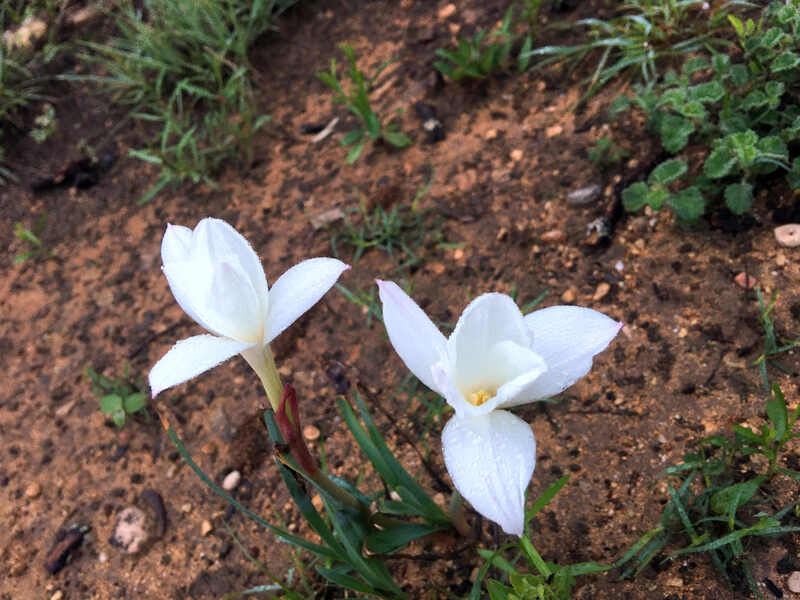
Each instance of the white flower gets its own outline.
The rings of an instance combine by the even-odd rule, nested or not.
[[[442,432],[443,453],[446,466],[457,489],[479,513],[500,524],[505,532],[521,536],[524,528],[525,492],[535,466],[535,440],[529,424],[504,409],[557,395],[590,371],[593,356],[605,349],[621,328],[621,324],[594,310],[571,306],[553,306],[524,316],[509,295],[494,293],[485,294],[472,301],[463,312],[451,336],[447,340],[415,302],[392,282],[377,281],[383,306],[383,318],[391,343],[409,369],[427,386],[445,398],[456,411]]]
[[[348,266],[338,260],[330,258],[315,258],[304,261],[286,271],[269,290],[263,268],[258,257],[245,238],[226,222],[218,219],[204,218],[193,231],[187,227],[168,225],[161,246],[162,268],[174,297],[183,310],[210,333],[179,341],[158,361],[148,375],[153,397],[168,388],[183,382],[240,353],[261,378],[273,406],[280,400],[282,390],[268,344],[321,298]]]

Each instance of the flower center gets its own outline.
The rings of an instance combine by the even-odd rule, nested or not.
[[[480,389],[470,393],[466,397],[467,401],[471,404],[475,406],[480,406],[493,397],[494,394],[485,389]]]

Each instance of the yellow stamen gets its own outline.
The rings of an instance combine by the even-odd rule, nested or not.
[[[471,393],[467,396],[467,401],[472,404],[479,407],[494,396],[488,391],[484,389],[479,390]]]

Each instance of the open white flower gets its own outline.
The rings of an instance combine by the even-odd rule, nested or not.
[[[266,277],[259,258],[245,238],[226,222],[218,219],[204,218],[193,231],[187,227],[168,225],[161,246],[162,268],[174,297],[183,310],[210,333],[179,341],[158,361],[148,375],[153,397],[162,391],[198,375],[237,354],[241,354],[261,378],[273,406],[277,406],[282,390],[268,344],[321,298],[334,284],[343,271],[350,267],[333,258],[314,258],[301,262],[288,270],[268,289]]]
[[[509,296],[497,293],[484,294],[472,301],[462,313],[451,336],[446,338],[414,301],[393,282],[377,281],[383,306],[383,318],[391,343],[407,366],[424,384],[445,398],[456,411],[442,432],[443,453],[446,466],[457,489],[479,513],[500,524],[504,531],[521,536],[524,528],[525,492],[535,467],[535,439],[528,423],[503,409],[557,395],[589,372],[594,355],[605,349],[621,328],[621,324],[594,310],[572,306],[553,306],[524,316]]]

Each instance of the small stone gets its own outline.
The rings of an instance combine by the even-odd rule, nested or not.
[[[563,131],[563,127],[557,124],[550,127],[546,128],[545,133],[548,138],[554,137],[560,135]]]
[[[602,187],[596,184],[592,184],[572,191],[567,195],[566,200],[569,205],[574,206],[584,206],[592,203],[598,199],[602,191]]]
[[[317,440],[320,436],[320,430],[313,425],[308,424],[303,429],[303,435],[305,439],[309,441],[313,441]]]
[[[781,246],[788,247],[796,247],[800,246],[800,224],[787,224],[775,228],[774,233],[776,240]]]
[[[670,587],[683,587],[683,581],[681,578],[677,577],[673,577],[666,580],[666,585]]]
[[[611,289],[610,283],[605,282],[601,282],[597,287],[594,293],[593,298],[594,301],[598,301],[601,300],[607,296]]]
[[[133,506],[129,506],[122,510],[118,515],[112,536],[110,537],[109,542],[112,546],[122,549],[126,554],[135,554],[140,551],[148,540],[149,536],[146,526],[147,522],[147,518],[144,512],[140,509]]]
[[[59,418],[65,417],[72,409],[76,405],[76,400],[72,400],[59,407],[55,412],[55,416]]]
[[[41,493],[41,488],[40,484],[36,482],[33,482],[27,486],[24,493],[26,497],[30,499],[34,499],[38,497]]]
[[[319,494],[315,494],[312,498],[312,504],[315,508],[317,511],[321,511],[323,507],[323,501],[320,495]]]
[[[204,454],[209,455],[214,455],[217,451],[217,445],[213,442],[208,442],[202,446],[201,451]]]
[[[624,270],[624,265],[623,261],[619,260],[615,263],[614,268],[619,272],[623,272]]]
[[[786,265],[787,261],[786,257],[783,253],[778,253],[775,258],[775,264],[780,267],[782,267]]]
[[[448,18],[454,14],[457,9],[455,4],[452,3],[447,5],[438,11],[438,15],[439,19],[443,20]]]
[[[486,132],[485,137],[486,140],[491,140],[497,138],[498,134],[498,133],[497,129],[490,129]]]
[[[569,304],[575,302],[577,296],[574,288],[567,288],[561,296],[561,300],[565,303]]]
[[[434,274],[438,275],[442,275],[446,270],[446,266],[442,263],[437,261],[430,264],[428,267]]]
[[[524,153],[521,149],[515,149],[510,152],[510,157],[512,161],[516,162],[520,161],[523,157]]]
[[[800,593],[800,571],[793,571],[789,576],[787,581],[787,585],[789,590],[794,593]]]
[[[61,600],[64,598],[64,594],[62,590],[57,590],[50,596],[50,600]]]
[[[496,236],[496,241],[501,241],[505,240],[508,236],[508,229],[504,227],[501,227],[498,232]]]
[[[734,278],[734,282],[740,287],[744,289],[750,289],[754,287],[757,282],[754,276],[748,274],[745,272],[739,272]]]
[[[442,506],[445,504],[446,500],[444,495],[440,492],[434,495],[433,499],[436,504]]]
[[[561,243],[565,241],[567,237],[563,231],[556,229],[542,233],[540,237],[541,242],[546,243],[552,244],[556,244]]]
[[[311,223],[314,230],[318,230],[326,226],[344,218],[344,211],[339,207],[330,209],[311,217]]]
[[[213,526],[209,520],[203,520],[201,524],[201,534],[202,536],[206,536],[213,530]]]
[[[227,474],[223,480],[222,484],[223,490],[231,491],[235,489],[239,484],[241,480],[241,473],[237,470],[233,470]]]
[[[106,563],[108,560],[108,556],[106,552],[102,551],[98,553],[98,557],[97,558],[100,563]]]
[[[190,513],[192,510],[192,506],[190,503],[186,503],[181,506],[181,512],[185,513],[186,514]]]
[[[455,260],[459,260],[463,258],[464,254],[464,253],[463,249],[459,248],[457,248],[454,252],[453,257]]]

